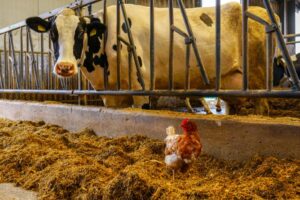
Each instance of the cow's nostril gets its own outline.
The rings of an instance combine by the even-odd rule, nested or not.
[[[68,76],[72,75],[75,71],[75,66],[71,63],[66,63],[62,62],[57,64],[57,68],[56,70],[57,74],[64,76]]]
[[[64,68],[63,67],[61,71],[64,73],[68,73],[69,69],[65,67]]]

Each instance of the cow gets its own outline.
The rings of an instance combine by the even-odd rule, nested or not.
[[[104,89],[103,73],[107,71],[109,85],[108,88],[112,90],[116,89],[117,73],[116,60],[117,56],[116,25],[116,6],[107,7],[106,25],[103,24],[103,10],[89,17],[76,16],[75,12],[70,9],[65,9],[51,20],[47,21],[38,17],[31,17],[26,20],[27,25],[32,29],[42,33],[50,31],[50,35],[53,43],[56,61],[53,72],[60,77],[71,77],[78,73],[79,67],[85,76],[96,90]],[[221,32],[221,55],[222,59],[221,64],[222,68],[221,72],[222,80],[221,89],[233,89],[240,90],[242,86],[242,55],[241,51],[242,41],[242,22],[241,5],[237,3],[229,3],[221,6]],[[209,85],[204,85],[194,54],[190,60],[190,89],[213,89],[216,76],[215,61],[215,8],[209,8],[194,8],[186,9],[195,37],[202,61],[210,81]],[[141,72],[145,82],[145,88],[149,90],[150,80],[149,36],[150,36],[149,8],[137,5],[125,4],[130,27],[125,26],[124,18],[121,18],[121,36],[126,39],[128,30],[130,28],[134,40]],[[169,21],[167,8],[155,8],[155,65],[156,69],[155,80],[155,89],[168,89],[168,78],[169,54],[167,49],[169,45]],[[249,66],[250,80],[249,85],[250,89],[264,89],[265,79],[265,28],[256,22],[249,19]],[[184,89],[185,60],[185,49],[184,38],[176,34],[174,38],[174,89]],[[121,45],[121,89],[127,89],[129,84],[128,75],[128,52],[125,45]],[[185,25],[179,9],[174,9],[174,25],[185,31]],[[102,96],[105,106],[117,106],[123,97]],[[250,7],[249,11],[268,21],[268,16],[265,9],[258,7]],[[140,107],[148,103],[148,98],[143,96],[133,96],[133,106]],[[140,90],[141,86],[136,74],[136,69],[134,68],[131,75],[132,81],[132,89]],[[243,99],[226,98],[227,103],[232,106],[240,104]],[[259,111],[265,111],[267,104],[256,106]],[[108,36],[105,50],[103,46],[105,32]],[[107,65],[108,69],[104,70]]]

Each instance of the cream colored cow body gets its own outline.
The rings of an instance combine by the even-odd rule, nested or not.
[[[242,63],[241,48],[242,38],[241,34],[242,30],[242,26],[241,5],[237,3],[230,3],[222,6],[221,37],[221,54],[222,60],[221,64],[222,84],[222,89],[242,89]],[[215,8],[192,8],[186,10],[192,28],[195,35],[198,48],[205,68],[211,83],[209,86],[205,86],[202,81],[199,69],[196,63],[195,57],[192,52],[190,73],[191,77],[191,88],[196,89],[213,88],[216,75],[215,64]],[[169,45],[169,21],[167,8],[155,8],[155,89],[168,89]],[[149,53],[150,49],[149,40],[150,36],[149,21],[149,7],[134,5],[126,5],[127,14],[132,23],[131,29],[138,54],[142,59],[143,64],[141,68],[147,89],[149,89],[150,71],[150,64]],[[265,52],[265,35],[264,27],[255,22],[250,21],[249,26],[249,60],[250,76],[257,74],[250,83],[250,88],[259,88],[263,87],[264,80]],[[112,48],[116,43],[116,6],[111,6],[107,8],[107,24],[108,38],[105,51],[108,57],[109,69],[110,70],[109,83],[111,89],[115,89],[117,72],[116,61],[117,52]],[[184,38],[175,33],[174,44],[174,83],[175,89],[184,89],[185,59],[185,49]],[[123,89],[128,89],[128,70],[127,49],[123,44],[121,62],[121,84]],[[97,73],[88,73],[83,67],[83,72],[91,82],[95,89],[103,89],[102,69],[99,69]],[[179,10],[175,8],[174,13],[175,25],[181,29],[186,30]],[[250,11],[260,16],[268,21],[266,11],[258,7],[250,7]],[[114,106],[118,104],[118,97],[103,96],[104,100],[107,106]],[[132,73],[133,89],[139,90],[141,87],[137,79],[135,68]],[[140,106],[147,102],[146,97],[134,97],[134,102],[135,106]],[[200,16],[207,16],[212,20],[212,24],[202,20]],[[123,39],[128,36],[121,30]]]

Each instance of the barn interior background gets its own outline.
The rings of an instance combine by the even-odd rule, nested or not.
[[[23,20],[27,17],[41,14],[74,2],[74,0],[25,0],[27,1],[14,0],[8,1],[4,0],[0,0],[1,5],[6,5],[0,7],[0,25],[2,32],[0,30],[0,86],[4,89],[51,89],[56,90],[67,89],[71,90],[76,89],[80,89],[84,90],[92,88],[88,82],[79,73],[79,76],[71,79],[59,79],[52,74],[53,56],[51,49],[51,44],[47,34],[40,35],[31,31],[29,35],[25,27],[17,29],[13,31],[5,32],[5,27],[9,26]],[[281,16],[282,20],[282,29],[285,34],[294,34],[300,31],[300,14],[296,12],[296,4],[299,0],[285,0],[287,1],[272,0],[271,2],[275,12]],[[97,95],[84,96],[86,95],[76,96],[63,95],[57,94],[53,95],[37,94],[1,94],[1,98],[35,100],[43,101],[46,100],[52,100],[70,103],[89,104],[103,105]],[[184,0],[185,7],[206,6],[214,6],[215,0]],[[129,0],[126,2],[144,5],[149,5],[149,0]],[[168,1],[164,0],[155,0],[155,6],[162,7],[166,7]],[[263,0],[249,0],[249,5],[254,5],[263,6]],[[299,53],[300,50],[300,44],[290,45],[290,52],[295,53],[295,47],[296,45]],[[102,1],[93,5],[93,11],[99,10],[102,6]],[[239,2],[239,0],[221,0],[222,4],[232,1]],[[115,4],[116,0],[109,0],[108,4]],[[32,39],[32,46],[28,41]],[[285,13],[282,8],[287,8]],[[292,42],[296,38],[290,38]]]

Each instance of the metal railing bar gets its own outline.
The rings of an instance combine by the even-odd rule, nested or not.
[[[18,70],[18,66],[16,58],[14,45],[12,33],[10,31],[9,34],[9,42],[11,53],[11,57],[8,58],[11,60],[12,67],[13,65],[13,69],[15,76],[14,75],[16,82],[17,85],[16,85],[19,90],[20,86],[20,82]]]
[[[202,63],[202,61],[197,47],[194,35],[186,13],[185,7],[182,1],[183,0],[177,0],[177,3],[181,12],[187,31],[191,40],[190,41],[192,45],[196,59],[198,66],[200,70],[201,75],[204,83],[207,85],[209,84],[209,80],[205,69]]]
[[[29,43],[29,47],[31,51],[31,61],[32,61],[31,63],[34,73],[36,85],[37,88],[40,88],[40,83],[38,75],[37,64],[34,53],[32,52],[34,51],[32,39],[31,34],[31,32],[29,28],[27,28],[28,41],[27,42]]]
[[[184,89],[186,90],[190,89],[190,48],[191,48],[190,44],[187,44],[186,47],[186,61],[185,76],[185,85]]]
[[[28,79],[31,77],[29,73],[30,68],[29,65],[30,62],[28,62],[32,60],[31,59],[29,55],[29,41],[28,43],[29,38],[28,40],[27,27],[26,29],[26,46],[25,61],[25,80],[26,80],[25,84],[25,88],[28,89],[29,89],[30,85],[30,83]]]
[[[169,33],[169,82],[168,84],[169,90],[173,90],[173,68],[174,62],[173,58],[174,50],[174,30],[172,28],[174,25],[174,17],[173,4],[173,0],[168,0],[169,14]]]
[[[48,35],[48,48],[49,46],[48,55],[48,89],[52,89],[53,87],[52,71],[51,68],[52,70],[52,62],[53,56],[53,52],[51,48],[52,48],[52,42],[49,36],[50,34],[49,32]]]
[[[128,89],[131,90],[132,88],[132,77],[131,79],[132,73],[132,51],[130,47],[128,47],[128,81],[129,79],[128,85]]]
[[[300,33],[296,33],[298,34],[291,34],[285,35],[282,37],[287,38],[300,37]]]
[[[117,32],[117,39],[116,37],[117,41],[117,89],[120,90],[121,88],[120,81],[121,83],[120,73],[121,57],[121,40],[118,38],[121,37],[121,30],[120,23],[121,19],[120,8],[120,3],[121,2],[117,1],[116,12],[117,18],[116,16],[117,20],[116,24],[117,28],[116,26]]]
[[[155,20],[154,7],[154,0],[150,0],[149,2],[150,10],[150,90],[154,90],[155,80],[155,28],[154,24]]]
[[[248,9],[248,0],[243,0],[242,3],[242,54],[243,76],[243,89],[244,91],[248,90],[248,78],[249,80],[248,73],[248,17],[246,13]]]
[[[24,88],[24,64],[23,60],[24,62],[23,58],[24,60],[23,55],[23,28],[20,28],[20,46],[19,61],[20,65],[19,66],[19,71],[20,69],[19,73],[21,82],[21,88]]]
[[[25,51],[21,52],[21,50],[15,50],[15,53],[24,53],[22,54],[27,53],[31,53],[31,51]],[[32,53],[37,54],[41,54],[42,56],[42,53],[38,51],[35,51]],[[0,53],[3,53],[5,51],[2,49],[0,49]],[[46,55],[44,54],[48,54],[48,52],[44,52],[43,54]]]
[[[216,57],[215,61],[216,65],[216,89],[217,91],[220,90],[221,84],[221,4],[220,0],[216,0],[216,6],[215,10],[216,16],[216,50],[215,48],[216,53]]]
[[[138,60],[137,52],[135,46],[136,48],[134,41],[128,19],[127,14],[123,0],[118,0],[119,4],[120,4],[120,8],[122,12],[126,28],[127,28],[127,33],[129,42],[133,48],[132,47],[132,52],[136,68],[138,79],[141,86],[144,91],[145,89],[145,85],[142,72],[141,71],[140,64]]]
[[[44,81],[44,56],[41,56],[41,81],[42,85],[41,86],[43,90],[45,88]],[[40,37],[41,41],[41,55],[44,55],[44,35],[42,32]]]
[[[268,22],[254,14],[248,11],[247,11],[244,13],[248,16],[247,17],[255,21],[260,23],[265,26],[269,26],[270,24]]]
[[[183,31],[179,28],[174,25],[173,26],[172,24],[171,29],[180,35],[185,38],[189,38],[188,34]]]
[[[120,36],[118,36],[118,39],[123,43],[130,48],[132,48],[130,43],[127,41],[125,40],[127,39],[125,39]]]
[[[272,41],[272,33],[267,33],[266,36],[266,50],[267,48],[266,55],[266,87],[268,91],[271,91],[273,88],[273,59],[272,50],[273,46]]]
[[[287,67],[291,76],[292,82],[293,80],[293,86],[296,88],[294,89],[300,90],[300,83],[299,78],[297,74],[296,70],[294,66],[286,46],[285,43],[283,36],[280,30],[278,25],[273,11],[269,0],[263,0],[264,4],[270,19],[273,25],[272,26],[276,28],[275,31],[279,45],[279,49],[280,48],[287,65]]]
[[[103,22],[107,27],[107,1],[105,0],[103,2]],[[107,89],[108,87],[108,66],[105,66],[104,69],[104,89]],[[108,34],[109,33],[105,32],[104,37],[104,44],[103,42],[104,48],[103,46],[104,52],[102,53],[105,53],[106,47],[106,45]]]
[[[17,89],[19,90],[11,89],[0,89],[0,93],[5,94],[9,94],[13,93],[18,94],[46,94],[69,95],[127,95],[150,96],[181,96],[186,97],[191,96],[195,96],[202,97],[200,96],[223,97],[252,97],[259,98],[263,97],[278,98],[300,98],[300,91],[292,91],[288,90],[284,91],[272,91],[272,92],[265,90],[250,90],[246,91],[228,90],[222,90],[218,91],[212,90],[191,90],[187,91],[183,90],[156,90],[152,91],[134,90],[122,90],[118,91],[114,90],[105,90],[101,91],[93,90],[29,90]]]
[[[300,43],[300,41],[294,41],[290,42],[286,42],[286,44],[296,44]]]
[[[8,66],[7,64],[8,78],[8,88],[12,88],[11,89],[13,88],[13,83],[12,72],[11,68],[12,69],[11,63],[12,65],[12,63],[10,59],[11,55],[11,47],[9,42],[9,38],[8,39],[8,53],[7,57],[8,55],[7,59],[8,63],[7,62]],[[8,36],[9,37],[9,33]]]
[[[8,88],[8,80],[10,79],[6,78],[8,77],[8,58],[7,45],[6,40],[7,34],[4,34],[3,42],[4,44],[4,51],[5,49],[4,54],[4,77],[6,77],[5,81],[4,80],[5,86],[3,87]]]
[[[4,85],[3,72],[2,58],[2,54],[0,52],[0,77],[1,81],[0,79],[1,88],[4,89]]]

